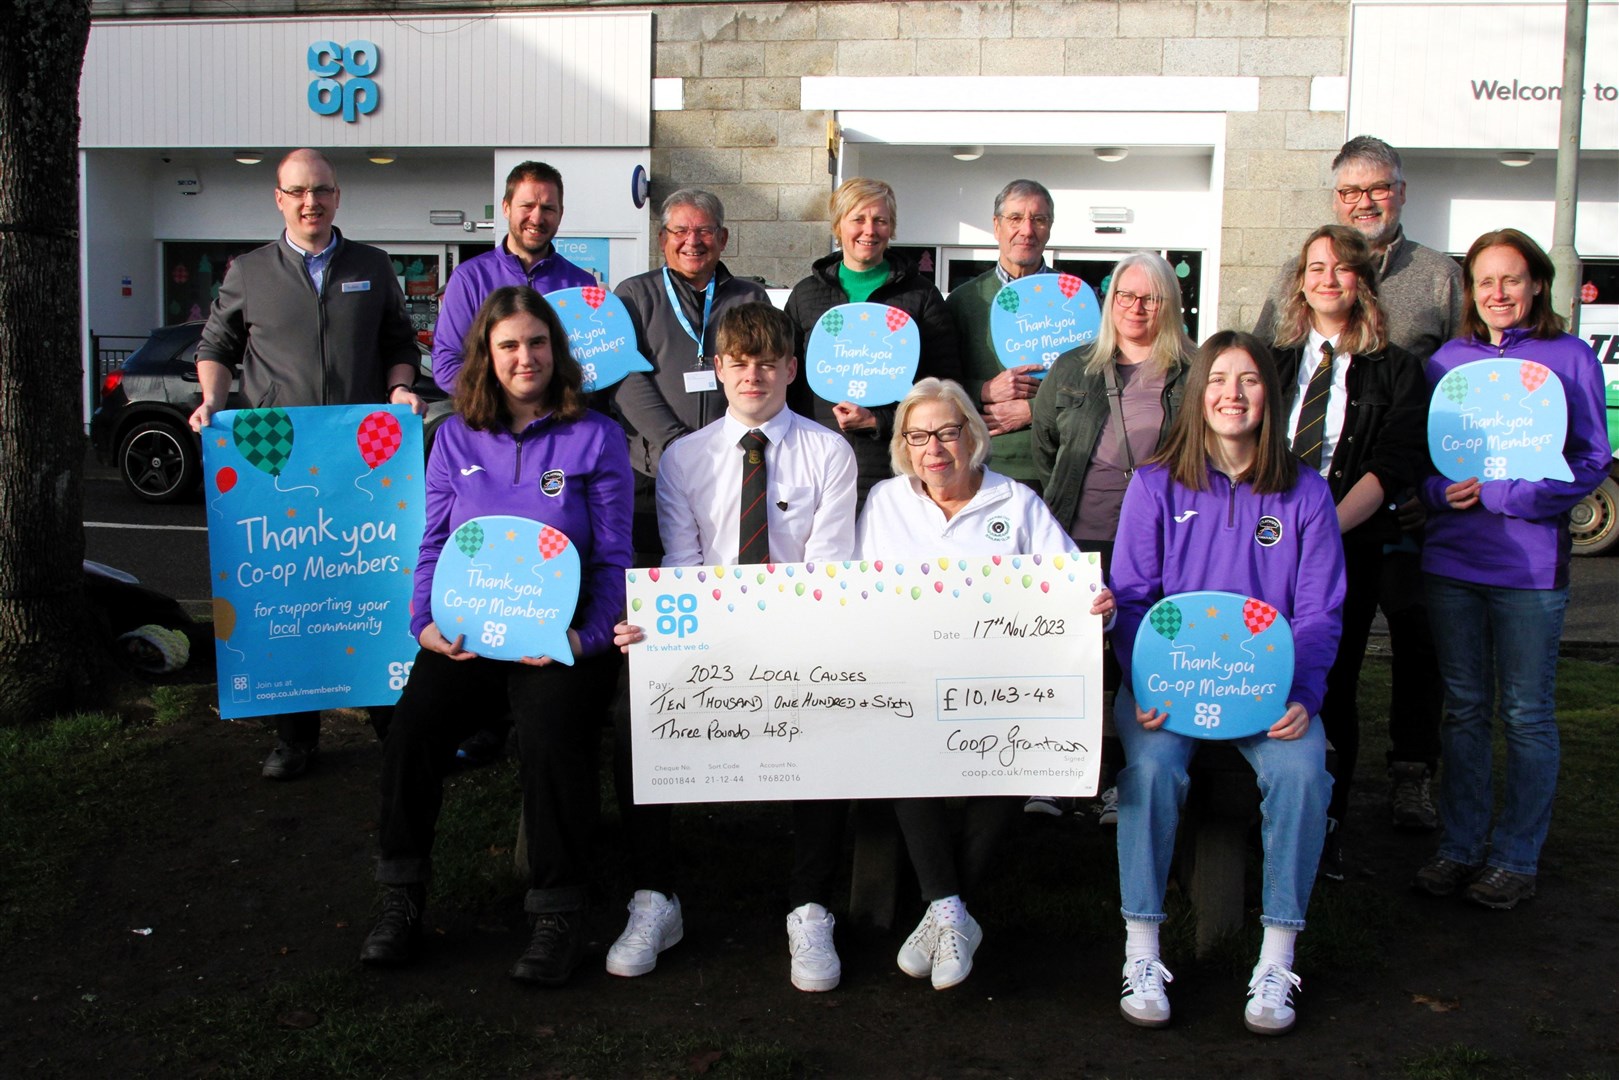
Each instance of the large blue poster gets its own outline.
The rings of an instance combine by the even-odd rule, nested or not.
[[[203,434],[220,712],[224,718],[394,703],[418,648],[409,631],[412,576],[425,522],[422,425],[407,407],[374,405],[238,410],[215,413]]]

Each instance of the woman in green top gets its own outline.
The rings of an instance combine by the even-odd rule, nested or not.
[[[888,248],[897,228],[897,207],[893,189],[882,181],[856,177],[841,184],[830,197],[831,233],[839,249],[813,263],[812,272],[794,287],[785,309],[795,326],[799,373],[788,402],[797,411],[843,433],[855,452],[858,469],[858,497],[861,505],[870,486],[891,476],[888,449],[895,407],[888,405],[867,408],[847,401],[832,403],[815,396],[809,388],[804,348],[816,323],[827,310],[842,304],[865,302],[886,304],[908,313],[920,330],[920,357],[916,377],[960,378],[955,329],[939,290],[913,267],[889,254]]]

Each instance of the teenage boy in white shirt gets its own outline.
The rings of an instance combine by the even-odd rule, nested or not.
[[[844,561],[853,557],[856,516],[856,462],[843,436],[786,408],[786,397],[797,372],[791,321],[767,302],[751,302],[727,309],[717,329],[715,373],[727,396],[726,415],[672,443],[659,463],[656,499],[665,566],[738,565],[745,542],[753,560],[792,562]],[[793,803],[795,848],[787,921],[793,986],[808,992],[836,988],[842,971],[833,943],[833,918],[825,906],[837,871],[847,807],[845,800],[806,800]],[[628,926],[607,953],[608,972],[632,977],[653,970],[658,953],[682,939],[683,925],[678,898],[652,889],[638,889],[631,901]],[[744,458],[751,452],[739,444],[753,431],[769,440],[764,450],[767,544],[756,547],[741,537]],[[622,646],[643,639],[641,628],[621,622],[616,642]]]

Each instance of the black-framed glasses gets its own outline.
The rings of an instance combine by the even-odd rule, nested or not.
[[[955,443],[960,439],[965,426],[961,424],[952,424],[933,430],[910,429],[902,432],[902,437],[907,444],[913,447],[925,447],[934,437],[944,444]]]
[[[689,235],[701,240],[711,240],[715,238],[719,230],[717,226],[681,226],[671,227],[665,226],[662,231],[678,240],[685,240]]]
[[[1150,314],[1156,312],[1163,302],[1162,298],[1155,295],[1141,294],[1123,290],[1117,290],[1114,294],[1114,304],[1131,310],[1139,301],[1144,311]]]
[[[307,195],[312,195],[318,200],[322,201],[332,198],[338,189],[334,186],[328,185],[318,185],[320,186],[308,187],[299,186],[288,188],[279,187],[276,189],[289,198],[300,201]]]
[[[1376,183],[1364,187],[1348,186],[1337,188],[1336,193],[1339,200],[1346,205],[1356,205],[1363,196],[1368,196],[1375,202],[1380,203],[1388,201],[1395,189],[1401,185],[1402,181]]]
[[[998,215],[999,219],[1016,229],[1027,223],[1036,228],[1045,229],[1052,227],[1054,219],[1051,214],[1034,214],[1011,213]]]

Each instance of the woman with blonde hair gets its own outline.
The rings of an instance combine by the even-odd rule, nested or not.
[[[1427,397],[1420,362],[1387,339],[1384,316],[1377,299],[1377,262],[1364,236],[1351,226],[1329,225],[1317,229],[1305,241],[1295,262],[1290,294],[1278,317],[1274,343],[1290,446],[1306,466],[1319,472],[1331,488],[1343,537],[1348,586],[1338,655],[1329,675],[1320,718],[1336,754],[1329,826],[1319,872],[1331,880],[1344,879],[1341,839],[1359,745],[1358,680],[1378,599],[1384,545],[1400,542],[1400,527],[1391,504],[1398,492],[1417,481],[1425,463],[1424,424]]]

